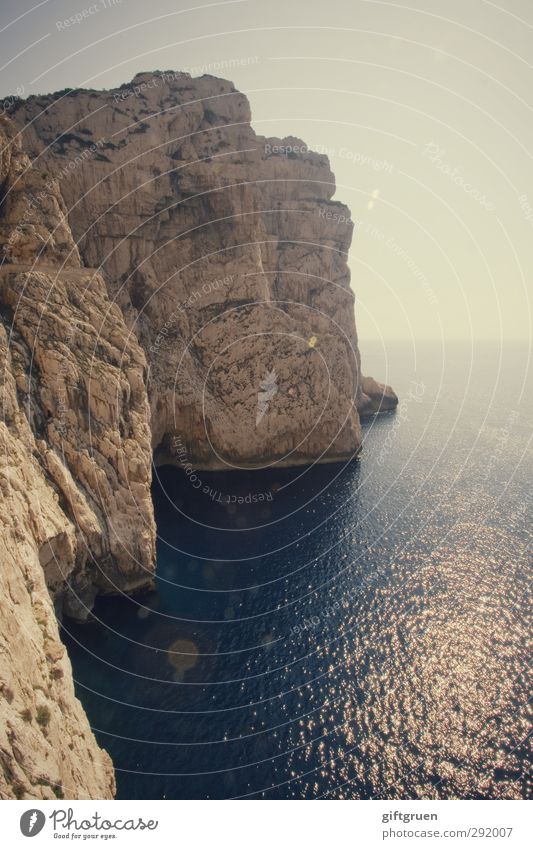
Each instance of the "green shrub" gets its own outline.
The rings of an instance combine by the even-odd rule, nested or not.
[[[49,708],[46,706],[40,706],[37,711],[36,716],[36,721],[41,727],[45,727],[49,724],[51,716]]]

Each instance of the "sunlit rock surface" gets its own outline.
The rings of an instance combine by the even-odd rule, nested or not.
[[[248,101],[231,83],[209,76],[193,79],[187,74],[157,72],[138,74],[132,82],[112,91],[78,91],[27,99],[14,113],[25,148],[42,170],[59,178],[75,240],[86,264],[102,270],[108,286],[145,351],[150,369],[149,392],[152,411],[152,438],[157,462],[175,462],[174,439],[185,439],[189,461],[202,468],[257,467],[276,462],[282,465],[348,458],[356,454],[362,442],[357,406],[369,404],[363,393],[347,256],[354,229],[347,206],[332,200],[336,185],[326,157],[310,151],[298,138],[268,139],[253,132]],[[270,374],[276,388],[259,423],[257,405],[262,383]]]

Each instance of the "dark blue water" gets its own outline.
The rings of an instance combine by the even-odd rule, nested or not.
[[[348,465],[199,476],[211,495],[194,489],[180,470],[160,468],[154,490],[158,528],[157,591],[139,599],[111,598],[98,601],[95,611],[99,624],[84,627],[65,623],[64,635],[73,664],[77,689],[98,739],[114,759],[120,798],[519,798],[527,795],[528,735],[528,627],[531,548],[532,388],[526,346],[450,345],[396,343],[385,350],[369,345],[363,350],[366,372],[391,381],[403,401],[399,412],[366,422],[362,456]],[[243,501],[225,504],[228,495]]]

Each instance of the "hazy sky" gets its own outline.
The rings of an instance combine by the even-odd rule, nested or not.
[[[98,0],[94,3],[79,0],[1,0],[2,94],[44,92],[79,86],[110,88],[128,80],[139,70],[182,69],[200,76],[204,71],[231,79],[251,100],[254,128],[263,135],[297,135],[329,157],[338,182],[336,197],[350,205],[357,228],[350,259],[360,337],[503,337],[509,339],[530,337],[531,311],[528,298],[533,262],[533,3],[529,0],[410,0],[408,5],[395,0],[329,0],[325,2],[243,0],[207,4],[190,0]],[[86,17],[68,26],[63,21],[85,10]]]

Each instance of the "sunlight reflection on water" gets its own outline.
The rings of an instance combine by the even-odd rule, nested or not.
[[[250,796],[268,798],[379,798],[520,797],[527,794],[527,729],[528,575],[531,509],[530,399],[518,403],[521,350],[510,357],[489,410],[494,383],[494,364],[486,353],[479,359],[474,383],[463,394],[464,350],[449,351],[442,383],[438,356],[420,357],[416,371],[405,348],[393,358],[395,389],[405,398],[414,378],[428,387],[420,402],[412,403],[399,427],[392,415],[366,423],[363,457],[344,469],[323,466],[301,475],[298,484],[289,484],[294,473],[286,470],[255,474],[254,485],[275,495],[269,505],[242,505],[230,511],[193,492],[179,471],[163,469],[155,492],[159,535],[157,594],[135,600],[103,599],[95,607],[102,626],[85,628],[65,623],[79,693],[102,745],[110,751],[116,765],[119,795],[125,798],[189,798]],[[213,488],[250,491],[249,474],[218,476]],[[501,437],[512,409],[520,410],[507,439]],[[384,463],[376,462],[388,438],[390,446]],[[377,354],[371,372],[384,373]],[[205,515],[216,531],[200,525]]]

